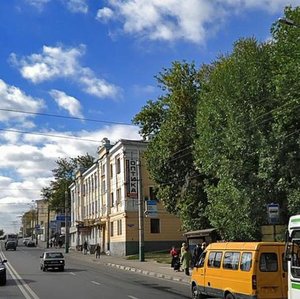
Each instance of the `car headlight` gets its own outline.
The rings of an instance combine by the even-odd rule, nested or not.
[[[61,263],[63,263],[62,259],[60,262]]]

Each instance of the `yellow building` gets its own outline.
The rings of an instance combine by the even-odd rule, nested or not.
[[[134,140],[120,140],[113,146],[106,137],[98,149],[98,159],[92,167],[84,171],[78,169],[74,183],[70,186],[71,196],[71,214],[70,243],[71,247],[81,246],[86,240],[92,249],[97,242],[101,245],[102,251],[121,256],[139,253],[139,240],[144,240],[144,251],[150,251],[168,249],[173,245],[178,245],[184,239],[179,218],[166,212],[160,200],[155,197],[153,182],[149,179],[142,153],[146,150],[147,142]]]

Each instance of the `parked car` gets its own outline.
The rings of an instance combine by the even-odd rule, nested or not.
[[[62,252],[50,251],[46,251],[48,252],[44,252],[40,257],[40,269],[44,271],[48,270],[50,268],[54,269],[56,268],[61,271],[64,271],[65,264],[65,260],[63,255]]]
[[[23,238],[23,243],[26,247],[28,242],[29,241],[31,240],[31,237],[25,237],[27,238]]]
[[[17,244],[15,241],[7,241],[5,244],[5,249],[7,250],[11,249],[12,250],[16,250]]]
[[[28,240],[26,244],[27,247],[35,247],[36,246],[35,241],[31,240]]]
[[[6,260],[2,260],[0,256],[0,285],[5,285],[6,283],[6,270],[5,263],[8,261]]]

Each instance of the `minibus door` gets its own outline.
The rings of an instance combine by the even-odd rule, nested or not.
[[[207,262],[205,258],[206,256],[206,252],[204,252],[201,256],[199,262],[198,262],[196,267],[194,267],[192,277],[197,283],[198,290],[202,293],[206,293],[205,286],[205,276],[206,264]]]
[[[281,254],[279,248],[273,247],[272,248],[268,247],[261,247],[261,250],[259,252],[259,257],[257,271],[257,286],[258,298],[263,299],[279,299],[286,298],[286,295],[284,295],[284,290],[282,274],[284,272],[282,271]]]

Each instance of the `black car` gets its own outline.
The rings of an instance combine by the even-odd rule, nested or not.
[[[36,246],[35,242],[36,241],[31,240],[27,241],[26,246],[29,247],[35,247]]]
[[[5,263],[8,261],[6,260],[2,260],[0,256],[0,285],[5,285],[6,283],[6,270]]]
[[[41,258],[40,262],[40,266],[41,270],[45,271],[49,269],[50,268],[54,269],[56,268],[61,271],[64,271],[65,261],[64,257],[62,253],[63,252],[49,251],[48,252],[44,252],[40,257]]]
[[[5,249],[7,250],[11,249],[12,250],[16,250],[17,244],[15,241],[7,241],[5,244]]]

